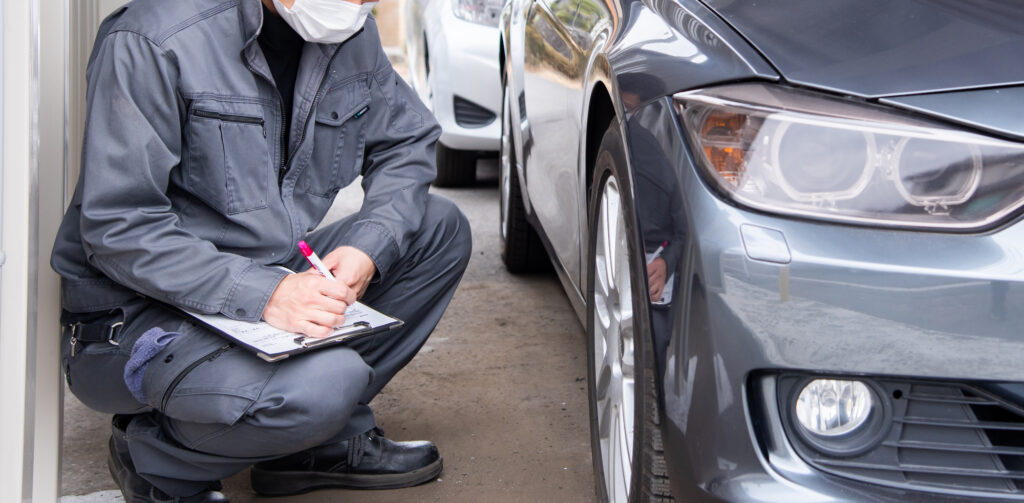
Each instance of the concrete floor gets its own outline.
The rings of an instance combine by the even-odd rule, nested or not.
[[[580,325],[554,275],[512,276],[505,271],[498,252],[498,203],[495,160],[482,160],[478,167],[479,184],[470,188],[432,190],[456,201],[472,222],[474,238],[474,253],[463,281],[437,330],[414,361],[388,385],[373,403],[380,425],[390,437],[399,440],[430,439],[439,446],[446,466],[440,480],[414,488],[376,492],[320,491],[297,497],[266,499],[274,502],[359,501],[368,503],[397,501],[450,502],[510,502],[531,501],[584,502],[594,500],[587,411],[585,346]],[[64,503],[89,503],[122,501],[106,469],[106,444],[109,433],[109,417],[88,410],[69,394],[65,399],[63,474]],[[234,502],[264,501],[250,490],[247,471],[225,481],[225,491]],[[328,218],[333,219],[357,210],[361,200],[361,191],[357,182],[341,193]]]

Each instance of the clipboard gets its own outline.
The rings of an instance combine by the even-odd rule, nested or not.
[[[269,362],[279,361],[288,357],[324,347],[346,343],[393,330],[404,325],[403,321],[384,314],[360,302],[356,302],[346,309],[346,320],[352,322],[344,326],[338,327],[329,335],[323,338],[314,338],[278,329],[265,322],[244,322],[231,319],[219,314],[209,315],[186,310],[182,310],[238,345],[246,348],[262,359]]]

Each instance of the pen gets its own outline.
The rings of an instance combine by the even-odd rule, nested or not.
[[[307,243],[303,240],[298,242],[298,246],[302,254],[312,266],[317,271],[326,278],[332,281],[336,281],[329,269],[325,266],[315,252],[311,249]]]
[[[664,241],[654,252],[652,256],[648,262],[648,264],[652,262],[656,259],[661,256],[665,248],[669,243],[668,241]]]

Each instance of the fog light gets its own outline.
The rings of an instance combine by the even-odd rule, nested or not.
[[[864,383],[858,381],[823,379],[815,379],[804,386],[797,399],[795,408],[798,422],[807,432],[824,437],[835,437],[854,432],[866,424],[875,405],[870,391]]]
[[[892,413],[893,405],[887,393],[875,381],[868,379],[797,375],[784,375],[779,378],[779,396],[784,425],[793,442],[802,452],[808,448],[816,452],[815,456],[824,455],[831,458],[846,458],[864,454],[877,446],[892,433]]]

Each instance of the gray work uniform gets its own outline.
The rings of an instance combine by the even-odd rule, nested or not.
[[[415,355],[440,318],[468,262],[471,244],[468,221],[450,201],[427,193],[435,173],[434,146],[440,130],[430,113],[395,73],[382,50],[375,22],[370,17],[363,30],[342,44],[304,46],[296,79],[289,145],[283,146],[282,102],[257,40],[263,14],[260,0],[135,0],[102,23],[88,69],[87,113],[81,177],[53,248],[52,266],[62,277],[63,322],[117,323],[113,342],[73,343],[71,329],[64,332],[63,363],[71,391],[87,405],[104,412],[136,414],[127,428],[129,449],[138,472],[170,495],[186,495],[257,462],[365,432],[375,426],[369,401]],[[225,340],[175,310],[179,307],[249,321],[259,320],[269,297],[285,274],[273,265],[306,269],[295,243],[302,238],[324,253],[344,244],[368,253],[379,270],[362,300],[407,322],[403,329],[350,346],[336,346],[270,364],[241,349],[225,346]],[[142,381],[143,403],[132,398],[121,375],[135,340],[152,326],[181,334],[149,362]],[[339,191],[361,174],[366,198],[358,213],[314,232]]]

